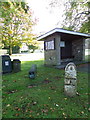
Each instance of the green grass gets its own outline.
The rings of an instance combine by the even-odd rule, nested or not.
[[[54,69],[56,68],[45,67],[43,64],[43,60],[38,61],[22,62],[21,67],[22,70],[20,72],[16,73],[9,74],[3,75],[3,79],[2,84],[3,84],[2,97],[3,103],[2,101],[3,114],[3,118],[88,118],[88,75],[89,74],[85,73],[78,72],[77,79],[78,77],[78,88],[77,88],[80,95],[73,98],[66,97],[64,94],[63,88],[64,84],[64,70]],[[28,72],[32,64],[37,64],[37,75],[35,79],[29,79],[28,76]],[[27,87],[31,85],[34,85],[34,87],[30,88]],[[43,82],[46,80],[50,81],[49,83]]]
[[[90,55],[86,55],[85,58],[86,61],[90,62]]]

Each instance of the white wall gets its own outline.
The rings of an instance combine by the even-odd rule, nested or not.
[[[7,54],[7,50],[5,49],[0,49],[0,55],[4,55]]]

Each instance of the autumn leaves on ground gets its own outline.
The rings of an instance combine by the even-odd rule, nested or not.
[[[77,73],[78,85],[78,93],[76,97],[74,98],[65,97],[63,89],[64,83],[64,70],[54,69],[56,68],[45,67],[43,64],[43,60],[39,60],[41,61],[32,61],[22,62],[21,67],[21,71],[17,73],[12,73],[3,75],[2,88],[3,86],[2,95],[2,106],[3,118],[88,118],[88,113],[90,110],[90,108],[88,108],[88,74],[83,72],[79,72]],[[37,66],[37,75],[35,79],[29,79],[28,74],[28,72],[32,64],[36,64]]]

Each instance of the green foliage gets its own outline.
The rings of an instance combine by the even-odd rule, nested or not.
[[[3,24],[2,31],[0,34],[0,36],[2,39],[2,41],[5,45],[6,46],[8,47],[9,45],[10,50],[10,54],[12,54],[12,47],[17,46],[21,46],[22,42],[25,41],[23,42],[28,42],[32,39],[33,35],[31,34],[32,28],[33,24],[34,26],[34,21],[33,23],[31,16],[31,12],[26,4],[27,3],[20,2],[16,3],[18,2],[12,2],[9,0],[9,2],[0,2],[0,12],[2,13],[1,15],[1,19],[0,23],[2,23]],[[26,35],[23,34],[27,33],[26,34]]]
[[[83,32],[88,33],[90,33],[90,21],[83,23],[81,28],[80,31],[80,32],[85,33]]]
[[[66,17],[64,21],[63,22],[63,28],[66,27],[68,29],[69,28],[73,30],[87,33],[90,33],[90,19],[89,18],[90,14],[90,10],[89,12],[90,8],[90,2],[87,0],[88,1],[84,0],[68,0],[65,4],[65,15]]]
[[[38,49],[38,46],[32,45],[28,45],[30,51],[31,49],[33,54],[35,50]]]
[[[85,57],[86,61],[90,63],[90,55],[86,55]],[[87,51],[90,52],[90,49]]]
[[[12,49],[12,53],[19,53],[19,51],[20,47],[18,46],[14,46]]]
[[[77,4],[75,0],[71,2],[71,4],[72,8],[76,8]]]
[[[31,42],[27,43],[27,45],[29,49],[32,53],[37,49],[39,48],[39,42],[35,40],[32,41],[34,42]]]
[[[1,50],[4,46],[4,45],[0,40],[0,48]]]

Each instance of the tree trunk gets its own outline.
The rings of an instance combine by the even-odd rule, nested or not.
[[[12,55],[12,46],[10,46],[9,49],[9,55]]]

